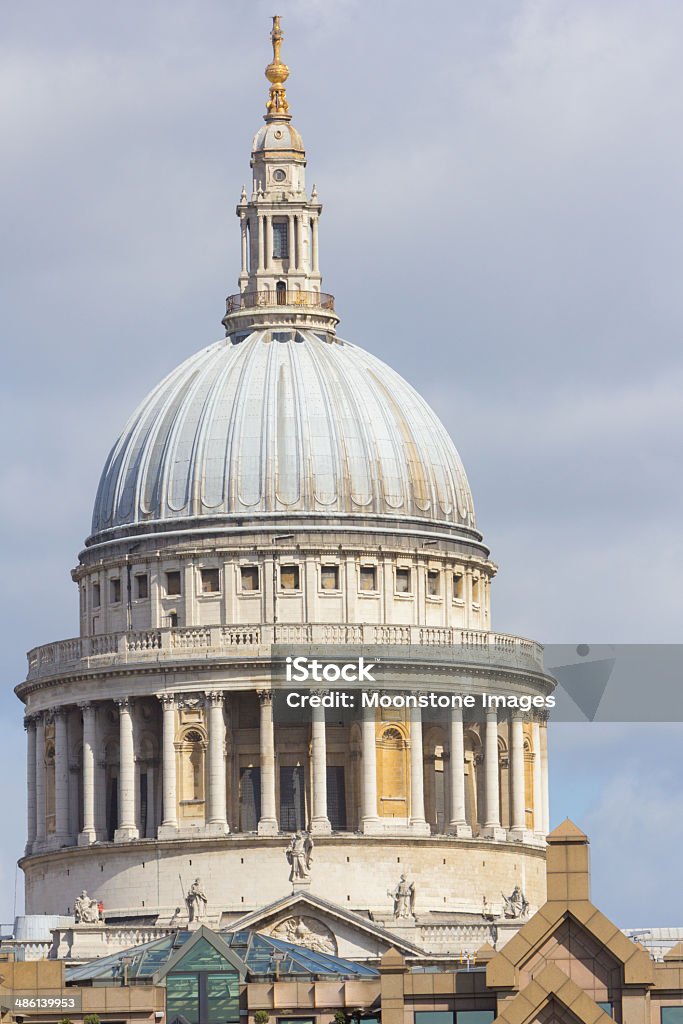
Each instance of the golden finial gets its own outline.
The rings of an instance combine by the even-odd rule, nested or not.
[[[266,105],[267,111],[266,120],[277,119],[287,117],[289,109],[284,84],[290,74],[287,65],[281,62],[280,55],[281,42],[284,37],[280,25],[280,16],[273,16],[273,25],[271,33],[271,38],[273,49],[273,61],[266,67],[265,74],[271,84],[268,101]]]

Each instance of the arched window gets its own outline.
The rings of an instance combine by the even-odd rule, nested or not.
[[[287,297],[286,294],[286,284],[282,281],[278,281],[276,285],[276,302],[281,305],[286,304]]]

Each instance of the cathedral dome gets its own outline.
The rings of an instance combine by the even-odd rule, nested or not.
[[[473,501],[462,462],[446,430],[430,407],[402,377],[374,356],[352,344],[304,330],[255,330],[237,345],[227,338],[193,355],[169,374],[146,398],[131,417],[107,459],[98,490],[92,522],[93,534],[143,523],[272,515],[339,516],[427,521],[458,529],[471,537],[475,527]]]

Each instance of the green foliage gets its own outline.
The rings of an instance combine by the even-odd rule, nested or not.
[[[95,1014],[87,1014],[83,1019],[83,1024],[100,1024],[100,1019],[99,1015]]]
[[[268,1024],[270,1017],[268,1011],[264,1010],[257,1010],[254,1015],[254,1020],[255,1024]]]
[[[347,1012],[343,1010],[338,1010],[334,1015],[334,1024],[351,1024],[352,1018]]]

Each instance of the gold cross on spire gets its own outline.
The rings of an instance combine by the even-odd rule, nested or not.
[[[271,33],[271,38],[273,49],[273,61],[266,67],[265,74],[270,83],[269,99],[266,105],[267,111],[266,119],[275,119],[287,116],[289,111],[284,84],[289,75],[289,68],[280,60],[280,51],[283,35],[280,24],[280,16],[273,16],[273,25]]]

